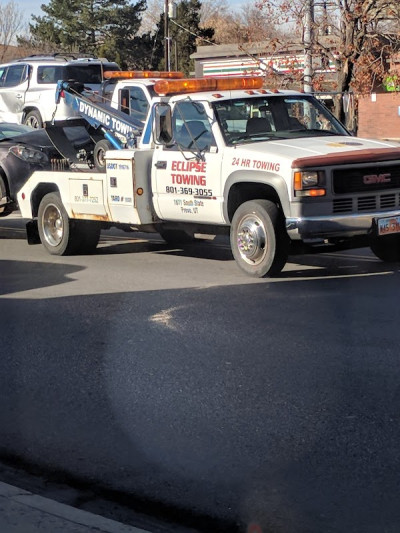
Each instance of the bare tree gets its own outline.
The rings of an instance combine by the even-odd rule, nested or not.
[[[24,27],[23,13],[12,0],[11,0],[6,4],[0,4],[0,61],[3,61],[7,55],[11,46],[16,43],[16,39],[18,32],[22,31]]]
[[[203,0],[201,22],[203,26],[211,27],[215,30],[214,39],[217,44],[238,44],[256,42],[275,37],[279,34],[279,30],[269,18],[268,15],[259,8],[256,0],[245,4],[239,11],[232,11],[231,7],[226,0]]]
[[[311,54],[327,59],[336,69],[336,87],[338,92],[345,93],[355,89],[362,92],[370,92],[383,77],[388,67],[388,59],[400,46],[400,37],[398,31],[398,21],[399,9],[398,0],[275,0],[261,0],[260,9],[281,19],[281,24],[294,22],[298,35],[304,43],[306,31],[311,32]],[[343,99],[337,99],[336,114],[344,121]],[[397,32],[387,34],[389,28],[396,28]],[[311,27],[307,27],[307,20],[309,23]]]
[[[160,20],[160,17],[164,10],[164,0],[147,0],[147,10],[143,13],[141,26],[138,34],[150,33],[151,34],[155,33],[158,24]]]

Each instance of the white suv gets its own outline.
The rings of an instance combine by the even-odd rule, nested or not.
[[[94,91],[98,90],[103,79],[103,72],[113,70],[121,70],[117,64],[106,60],[92,57],[83,57],[79,58],[61,54],[55,54],[50,56],[35,55],[0,65],[0,121],[27,124],[36,128],[42,127],[44,121],[69,119],[76,116],[73,110],[65,105],[65,103],[55,104],[55,89],[59,80],[77,80]]]

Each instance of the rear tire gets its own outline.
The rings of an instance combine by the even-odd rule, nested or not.
[[[94,163],[95,167],[98,172],[106,172],[106,162],[105,155],[107,151],[113,149],[113,148],[110,142],[104,139],[97,142],[95,146],[93,155]]]
[[[40,112],[36,110],[31,110],[33,111],[28,112],[26,116],[25,115],[24,124],[25,124],[32,127],[36,129],[39,129],[43,127],[43,121]]]
[[[370,247],[373,253],[381,260],[385,262],[400,262],[400,235],[386,235],[388,236],[378,237],[374,238],[370,243]]]
[[[99,240],[100,232],[100,225],[95,222],[74,220],[69,218],[58,193],[50,193],[44,196],[39,206],[38,215],[38,228],[40,239],[47,251],[52,255],[70,255],[80,253],[90,253],[95,249]]]
[[[272,202],[267,200],[251,200],[240,205],[233,216],[230,235],[231,249],[238,266],[248,275],[259,278],[276,275],[282,270],[287,261],[290,241],[284,227],[283,216],[276,205]]]
[[[7,197],[7,191],[6,187],[5,182],[2,176],[0,174],[0,200]],[[7,208],[6,204],[2,206],[0,206],[0,217],[5,215]]]

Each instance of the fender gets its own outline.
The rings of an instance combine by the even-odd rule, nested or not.
[[[253,170],[246,170],[243,169],[232,172],[225,182],[224,191],[224,204],[223,202],[224,218],[229,225],[230,221],[228,213],[229,195],[232,186],[238,183],[255,183],[269,186],[273,188],[279,198],[285,217],[290,215],[290,203],[287,183],[283,177],[269,172]]]

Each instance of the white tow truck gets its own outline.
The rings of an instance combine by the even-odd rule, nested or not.
[[[280,273],[291,253],[311,247],[355,247],[366,244],[383,261],[400,261],[400,147],[390,143],[353,137],[314,96],[291,91],[264,90],[262,78],[244,78],[160,79],[152,86],[154,96],[136,149],[109,150],[106,154],[106,172],[82,171],[36,171],[18,193],[18,203],[23,217],[27,220],[28,243],[38,242],[37,236],[51,254],[59,255],[90,252],[97,246],[101,228],[116,226],[128,229],[160,233],[165,240],[176,243],[185,243],[197,234],[229,234],[233,256],[242,270],[253,277],[265,277]]]

